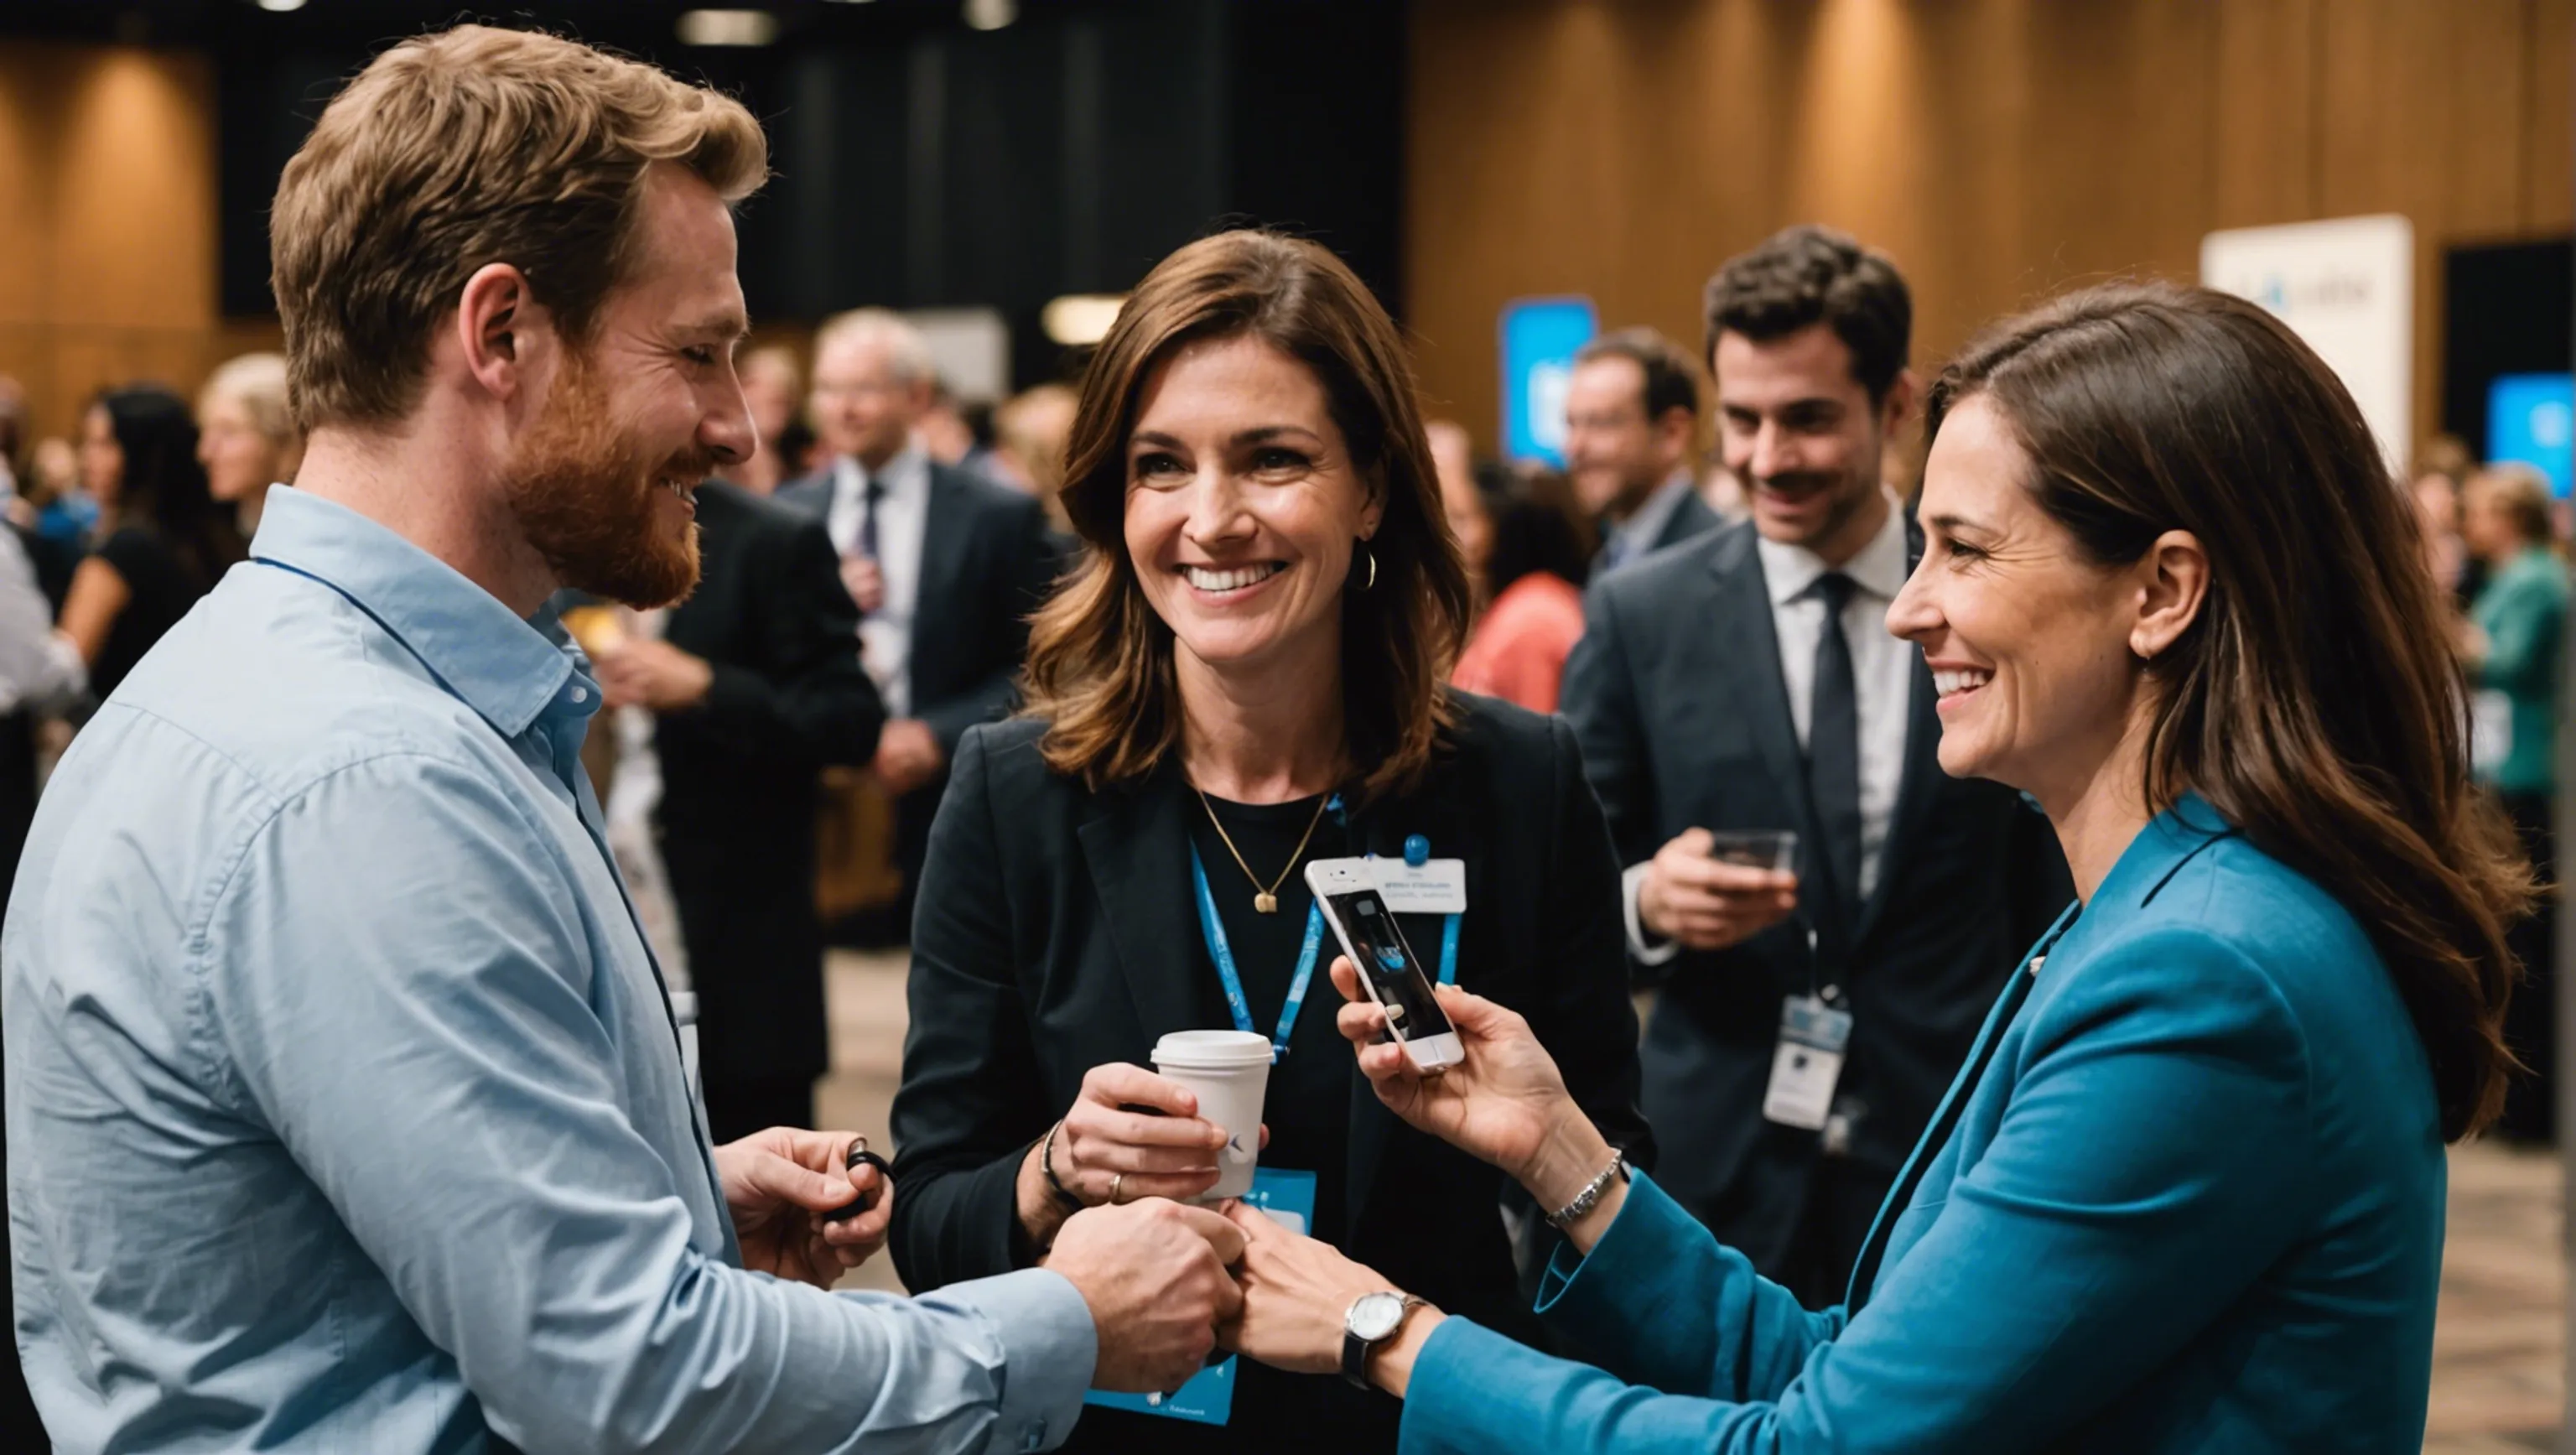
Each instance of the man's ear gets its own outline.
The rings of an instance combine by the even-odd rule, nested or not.
[[[1667,449],[1675,450],[1687,461],[1692,455],[1698,428],[1698,417],[1688,409],[1677,405],[1664,412],[1655,422],[1655,429]]]
[[[507,400],[519,397],[544,367],[555,340],[549,313],[535,301],[524,275],[512,264],[494,263],[477,270],[463,287],[452,327],[466,370],[491,397]]]
[[[1890,385],[1880,405],[1880,425],[1884,435],[1891,438],[1897,435],[1901,427],[1917,408],[1921,394],[1921,380],[1911,368],[1900,369]]]

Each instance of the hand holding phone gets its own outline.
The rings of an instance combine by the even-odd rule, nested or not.
[[[1557,1168],[1583,1166],[1576,1186],[1599,1170],[1601,1159],[1583,1163],[1599,1136],[1565,1088],[1561,1074],[1523,1017],[1496,1003],[1452,987],[1437,991],[1465,1053],[1458,1064],[1428,1075],[1411,1060],[1408,1049],[1387,1044],[1381,1034],[1383,1012],[1364,996],[1363,979],[1346,959],[1331,967],[1335,985],[1350,1000],[1337,1015],[1337,1030],[1354,1045],[1359,1066],[1380,1101],[1405,1122],[1504,1170],[1537,1192],[1555,1188]],[[1558,1196],[1548,1207],[1562,1206],[1569,1199]]]
[[[1358,972],[1362,988],[1385,1013],[1388,1038],[1403,1045],[1415,1066],[1429,1072],[1460,1064],[1464,1048],[1393,915],[1384,905],[1371,862],[1361,858],[1312,860],[1305,869],[1305,879],[1343,951]]]

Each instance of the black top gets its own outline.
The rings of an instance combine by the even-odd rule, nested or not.
[[[1088,1069],[1112,1061],[1144,1066],[1162,1033],[1234,1026],[1200,930],[1189,860],[1198,848],[1259,1030],[1272,1030],[1302,938],[1309,897],[1296,873],[1282,882],[1277,916],[1253,913],[1252,887],[1208,827],[1208,810],[1171,761],[1134,786],[1094,788],[1049,768],[1037,749],[1045,724],[1023,719],[967,732],[933,834],[915,918],[903,1080],[892,1110],[898,1186],[890,1248],[906,1285],[917,1292],[1009,1270],[1029,1256],[1016,1227],[1015,1181],[1024,1153],[1071,1104]],[[1437,856],[1465,860],[1468,899],[1459,949],[1459,983],[1524,1013],[1561,1068],[1570,1093],[1609,1139],[1651,1169],[1654,1144],[1635,1108],[1638,1045],[1623,963],[1617,863],[1566,726],[1489,699],[1461,697],[1458,724],[1417,787],[1350,808],[1348,827],[1325,821],[1308,856],[1400,855],[1407,835],[1424,834]],[[1505,1181],[1497,1170],[1398,1122],[1369,1091],[1333,1021],[1342,1000],[1320,966],[1265,1103],[1273,1138],[1263,1164],[1318,1174],[1317,1232],[1401,1288],[1514,1337],[1539,1337],[1497,1206]],[[1402,1406],[1330,1376],[1293,1376],[1241,1365],[1229,1425],[1220,1428],[1099,1408],[1088,1410],[1065,1448],[1078,1451],[1393,1450]],[[1266,880],[1284,867],[1314,803],[1219,807],[1253,869]],[[1437,958],[1440,916],[1396,916],[1416,950]]]
[[[1342,1000],[1327,971],[1339,948],[1327,926],[1287,1055],[1274,1064],[1265,1094],[1264,1119],[1272,1137],[1260,1165],[1314,1172],[1318,1178],[1314,1236],[1337,1244],[1342,1236],[1352,1054],[1334,1024]],[[1313,896],[1302,875],[1307,861],[1349,855],[1349,831],[1327,811],[1308,847],[1277,888],[1278,912],[1264,916],[1254,907],[1255,886],[1232,859],[1203,809],[1193,821],[1192,832],[1258,1034],[1273,1035],[1300,955]],[[1287,866],[1319,804],[1320,795],[1282,804],[1250,805],[1209,798],[1227,833],[1263,883]],[[1216,1030],[1236,1026],[1210,953],[1202,943],[1200,957],[1205,966],[1202,1025]]]
[[[96,547],[95,554],[118,572],[130,594],[127,604],[114,620],[97,660],[90,667],[89,678],[94,694],[106,698],[149,650],[210,590],[214,582],[189,569],[158,532],[146,526],[128,525],[117,529]]]

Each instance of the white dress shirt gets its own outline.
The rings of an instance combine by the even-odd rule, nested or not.
[[[1638,560],[1655,549],[1655,543],[1681,506],[1684,496],[1695,490],[1695,483],[1688,470],[1678,471],[1651,494],[1626,521],[1610,527],[1604,564],[1608,567],[1624,566]]]
[[[1916,648],[1887,631],[1884,615],[1908,576],[1906,521],[1893,496],[1882,528],[1841,569],[1856,585],[1843,611],[1842,624],[1853,663],[1859,733],[1859,791],[1862,822],[1861,898],[1874,894],[1904,771]],[[1822,601],[1810,593],[1817,580],[1832,568],[1810,550],[1757,537],[1757,549],[1770,601],[1784,688],[1801,752],[1806,749],[1810,728],[1816,659],[1826,615]],[[1643,964],[1661,964],[1679,951],[1677,942],[1648,943],[1636,906],[1646,864],[1627,870],[1625,889],[1631,948]]]
[[[910,717],[909,656],[918,601],[931,480],[928,457],[916,442],[888,461],[876,475],[885,492],[876,502],[877,563],[883,580],[884,600],[878,609],[863,616],[858,630],[862,646],[862,665],[878,689],[892,718]],[[836,550],[845,558],[859,554],[859,536],[869,475],[853,456],[840,456],[834,463],[834,487],[826,524]]]
[[[54,611],[39,586],[33,565],[13,530],[0,523],[0,714],[22,711],[49,712],[68,708],[87,691],[86,665],[72,644],[54,630]]]

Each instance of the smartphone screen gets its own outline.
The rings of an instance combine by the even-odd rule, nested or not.
[[[1328,895],[1328,903],[1347,940],[1345,945],[1361,973],[1368,976],[1400,1040],[1451,1034],[1454,1029],[1437,1002],[1431,986],[1395,921],[1373,889]]]

